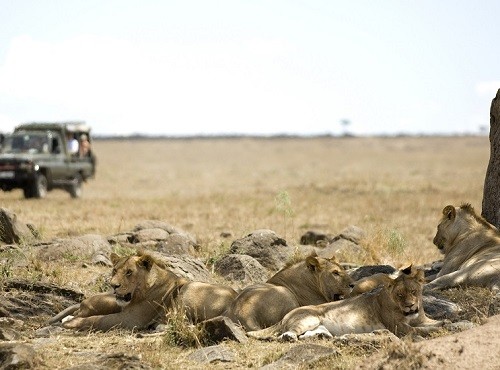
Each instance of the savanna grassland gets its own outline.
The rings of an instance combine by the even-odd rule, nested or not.
[[[43,239],[90,234],[109,235],[131,230],[138,222],[151,219],[165,221],[194,235],[201,246],[199,257],[205,260],[221,255],[235,238],[239,238],[256,229],[271,229],[286,239],[289,245],[297,245],[302,234],[311,229],[335,235],[349,225],[356,225],[366,231],[364,246],[372,251],[372,260],[355,262],[393,263],[396,267],[409,262],[422,264],[441,258],[432,241],[443,206],[470,202],[480,214],[484,180],[489,157],[488,137],[468,137],[328,138],[232,138],[157,140],[97,140],[92,144],[98,160],[97,177],[84,184],[83,198],[74,200],[62,190],[55,190],[42,200],[24,200],[20,190],[0,194],[0,206],[11,210],[24,222],[30,222],[40,231]],[[49,368],[74,366],[80,363],[82,353],[119,351],[140,356],[143,361],[156,368],[194,368],[185,358],[192,350],[169,344],[160,338],[137,339],[130,333],[119,334],[66,334],[44,345],[44,361]],[[108,273],[105,267],[93,267],[80,274],[79,262],[61,261],[60,265],[38,265],[38,269],[51,269],[52,273],[40,274],[40,280],[71,286],[87,293],[93,292],[89,275]],[[275,359],[292,344],[251,342],[245,346],[234,342],[228,345],[238,353],[238,359],[233,363],[214,365],[224,368],[259,367]],[[26,277],[26,265],[21,264],[10,271],[11,276]],[[340,360],[334,365],[324,364],[325,368],[353,366],[349,360]],[[230,233],[231,237],[223,238],[220,233]]]
[[[43,200],[23,200],[21,190],[0,194],[1,205],[13,211],[24,221],[33,223],[46,239],[91,233],[106,235],[131,230],[137,222],[147,219],[163,220],[194,234],[202,246],[202,253],[210,254],[222,244],[221,232],[227,232],[238,238],[254,230],[263,228],[275,230],[293,246],[306,230],[315,230],[335,234],[348,225],[356,225],[365,230],[375,249],[397,240],[404,257],[420,264],[438,257],[432,239],[442,207],[468,201],[480,212],[484,180],[489,157],[488,137],[373,138],[249,139],[208,139],[132,141],[95,141],[94,150],[98,157],[97,177],[85,184],[83,199],[72,200],[67,193],[56,189]]]

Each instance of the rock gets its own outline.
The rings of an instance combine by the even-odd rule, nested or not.
[[[188,233],[167,223],[162,221],[152,220],[147,220],[141,222],[134,227],[133,232],[137,232],[141,230],[148,229],[161,229],[165,230],[169,234],[183,234],[191,240],[194,245],[198,245],[195,237]]]
[[[365,265],[367,266],[362,266],[354,269],[348,270],[348,273],[354,281],[356,281],[362,278],[373,275],[379,273],[392,274],[397,271],[393,266],[387,265]]]
[[[131,234],[128,241],[131,243],[139,243],[152,240],[157,241],[165,240],[170,234],[163,229],[159,228],[150,228],[148,229],[142,229],[135,232]]]
[[[111,245],[107,240],[107,239],[99,235],[88,234],[79,237],[64,239],[57,239],[48,243],[41,243],[34,246],[38,248],[37,257],[45,261],[72,258],[78,259],[91,260],[94,256],[99,254],[107,256],[112,252]]]
[[[346,261],[365,260],[367,256],[367,252],[359,245],[349,240],[340,238],[334,240],[325,247],[321,249],[315,248],[317,255],[324,258],[331,258],[335,256],[339,261]]]
[[[52,326],[47,326],[40,328],[35,331],[35,337],[40,338],[46,338],[51,336],[52,335],[60,333],[65,330],[60,326],[56,326],[50,325]]]
[[[268,271],[253,257],[247,255],[229,254],[216,261],[214,267],[215,272],[229,280],[239,282],[243,285],[248,285],[254,283],[258,283],[265,282],[269,277]]]
[[[41,366],[42,362],[39,356],[31,345],[24,344],[20,343],[0,343],[0,369],[26,369],[37,368]]]
[[[436,320],[444,320],[442,319],[455,320],[458,316],[462,309],[455,303],[442,298],[438,298],[430,295],[423,295],[423,304],[424,310],[429,317]]]
[[[243,329],[228,318],[224,316],[219,316],[202,322],[199,326],[203,328],[203,332],[207,337],[204,342],[208,342],[215,343],[220,342],[226,339],[229,339],[237,341],[241,343],[246,343],[248,339]]]
[[[330,238],[326,234],[314,231],[308,231],[302,235],[300,239],[300,244],[303,245],[311,245],[315,246],[316,245],[318,241],[329,241]]]
[[[96,254],[92,256],[92,264],[95,265],[100,265],[109,267],[113,267],[113,265],[111,261],[108,256],[100,254]]]
[[[171,256],[158,252],[151,251],[150,253],[156,258],[165,263],[166,267],[179,276],[184,277],[192,281],[213,282],[213,278],[210,272],[203,263],[202,261],[186,255]]]
[[[21,334],[17,331],[10,328],[6,328],[0,327],[0,340],[7,341],[13,341],[18,340],[21,338]]]
[[[0,241],[8,244],[17,243],[15,244],[26,243],[31,243],[38,238],[38,233],[32,225],[25,224],[18,219],[16,214],[5,208],[0,208]]]
[[[190,238],[184,234],[169,234],[164,240],[159,242],[155,245],[153,249],[166,255],[183,255],[185,254],[190,255],[194,255],[195,251],[198,246],[194,244]]]
[[[199,349],[190,354],[187,358],[192,361],[200,363],[210,363],[218,361],[223,362],[230,362],[234,361],[235,357],[235,353],[231,350],[221,345],[216,345]]]
[[[363,238],[364,239],[366,235],[363,229],[360,228],[354,225],[350,225],[341,231],[340,234],[333,238],[331,241],[332,242],[339,239],[344,239],[352,242],[359,245]]]
[[[292,249],[288,247],[286,241],[271,230],[263,229],[261,230],[257,230],[240,239],[235,240],[231,245],[230,250],[230,254],[243,254],[248,255],[256,259],[263,266],[273,271],[276,271],[284,267],[288,258],[292,255],[293,251]]]
[[[306,256],[314,252],[319,256],[325,258],[331,258],[335,256],[341,261],[364,260],[367,256],[367,252],[359,244],[365,236],[365,231],[355,225],[351,225],[342,230],[339,234],[334,237],[330,237],[329,235],[312,231],[306,232],[301,238],[301,245],[298,249],[299,255]],[[306,247],[305,244],[312,245],[312,247]]]
[[[338,354],[337,350],[332,348],[316,344],[309,343],[307,344],[300,344],[293,347],[278,360],[265,366],[261,367],[261,369],[269,370],[280,369],[296,369],[300,363],[301,368],[306,368],[310,367],[313,368],[312,364],[317,361],[325,358],[333,356]]]
[[[500,229],[500,88],[492,101],[490,109],[490,130],[489,134],[490,148],[490,157],[484,183],[482,207],[482,216],[489,222]]]

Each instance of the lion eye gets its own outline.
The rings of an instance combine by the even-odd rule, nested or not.
[[[336,276],[339,276],[340,275],[338,271],[333,271],[332,274]]]
[[[126,272],[126,276],[131,276],[132,274],[132,270],[127,270]]]

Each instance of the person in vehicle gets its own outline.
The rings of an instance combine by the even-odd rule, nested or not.
[[[90,143],[86,134],[82,134],[80,137],[79,148],[79,156],[82,158],[89,156],[90,148]]]
[[[67,145],[68,151],[71,155],[75,155],[79,153],[79,145],[78,141],[71,132],[67,132],[66,137],[67,141]]]

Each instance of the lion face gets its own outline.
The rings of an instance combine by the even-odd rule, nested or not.
[[[114,265],[110,282],[115,294],[117,304],[122,307],[126,306],[132,301],[141,299],[140,295],[144,292],[148,274],[152,267],[153,263],[150,257],[146,255],[140,256],[133,256],[121,258],[115,254],[111,254],[111,259]]]
[[[440,252],[444,254],[447,252],[447,248],[453,240],[457,237],[458,233],[458,228],[456,224],[457,212],[456,208],[448,204],[442,211],[443,215],[437,227],[437,232],[433,240],[434,245],[438,248]]]
[[[306,259],[306,263],[309,269],[315,273],[318,280],[318,286],[321,292],[327,301],[336,301],[348,297],[352,289],[352,279],[336,261],[334,258],[330,259],[319,258],[310,256]]]
[[[389,288],[392,298],[399,308],[403,315],[407,317],[408,320],[416,318],[418,316],[422,298],[422,290],[425,279],[423,270],[417,269],[411,266],[400,271],[400,275],[395,279]]]

